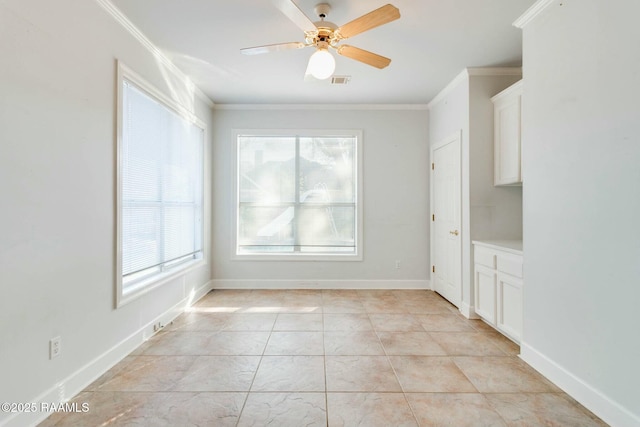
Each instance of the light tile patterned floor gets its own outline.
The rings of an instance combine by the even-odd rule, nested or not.
[[[342,426],[383,427],[398,426],[538,426],[585,427],[606,425],[519,359],[517,346],[479,320],[468,320],[438,295],[429,291],[282,290],[218,290],[212,292],[78,395],[74,401],[89,403],[91,411],[85,414],[55,414],[40,425],[45,426]]]

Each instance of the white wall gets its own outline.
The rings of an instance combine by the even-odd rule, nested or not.
[[[429,262],[428,240],[428,154],[427,111],[423,109],[334,108],[316,109],[303,107],[286,109],[276,108],[227,106],[214,111],[214,204],[213,233],[214,237],[213,264],[214,286],[288,287],[329,286],[353,287],[364,286],[427,286]],[[364,215],[364,261],[313,262],[297,261],[284,262],[231,260],[232,248],[231,240],[232,232],[234,166],[233,162],[235,145],[232,134],[234,129],[363,129]],[[401,269],[395,269],[395,260],[400,260]],[[308,285],[312,281],[318,285]]]
[[[473,308],[472,240],[481,239],[520,239],[522,235],[522,188],[493,187],[493,105],[490,98],[521,78],[518,69],[469,68],[462,72],[429,103],[429,139],[431,145],[437,144],[457,132],[462,131],[461,152],[461,210],[462,232],[462,299],[461,310],[465,315],[476,317]]]
[[[115,282],[116,58],[121,60],[165,93],[177,100],[195,102],[185,84],[127,32],[95,1],[39,1],[7,0],[0,3],[0,191],[2,198],[0,218],[0,402],[40,402],[69,398],[150,334],[150,323],[178,304],[185,304],[192,290],[206,285],[210,277],[210,263],[119,309],[114,309]],[[54,360],[48,359],[48,340],[55,336],[62,338],[62,354]],[[210,128],[212,113],[205,103],[195,100],[196,113]],[[8,422],[26,426],[35,420],[22,417]],[[9,414],[0,413],[0,424],[7,422]]]
[[[469,76],[465,69],[433,100],[429,103],[429,137],[430,145],[437,144],[450,136],[455,132],[462,130],[463,139],[467,139],[469,132],[469,110],[470,106],[469,95]],[[468,163],[463,165],[463,169],[468,169]],[[468,162],[468,156],[466,156],[466,162]]]
[[[524,201],[524,324],[522,357],[561,386],[607,422],[615,426],[640,426],[640,348],[638,310],[640,298],[640,168],[640,58],[638,54],[640,3],[634,0],[583,0],[554,2],[524,28],[523,163],[525,174]]]

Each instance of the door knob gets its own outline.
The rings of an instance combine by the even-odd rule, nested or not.
[[[453,230],[455,231],[449,231],[450,234],[457,236],[459,235],[459,231],[457,230]]]

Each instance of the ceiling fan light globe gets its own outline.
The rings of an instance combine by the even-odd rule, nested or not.
[[[319,80],[324,80],[330,77],[334,73],[335,69],[335,58],[325,49],[319,49],[310,57],[309,61],[308,68],[312,76]]]

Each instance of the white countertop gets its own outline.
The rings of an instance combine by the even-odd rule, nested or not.
[[[475,245],[483,246],[514,253],[522,256],[523,244],[521,240],[475,240],[471,242]]]

